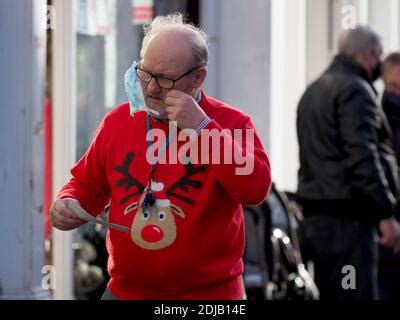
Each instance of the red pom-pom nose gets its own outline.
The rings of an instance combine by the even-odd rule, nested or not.
[[[144,240],[148,242],[156,242],[160,241],[163,237],[163,231],[157,226],[153,225],[149,225],[142,229],[141,235]]]

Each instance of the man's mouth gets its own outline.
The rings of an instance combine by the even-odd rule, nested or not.
[[[163,101],[162,100],[162,98],[161,97],[149,96],[147,97],[153,100]]]

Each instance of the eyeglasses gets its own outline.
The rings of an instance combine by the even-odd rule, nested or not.
[[[154,78],[157,83],[161,88],[168,89],[172,89],[177,81],[188,75],[197,69],[198,69],[202,66],[197,66],[191,69],[182,75],[178,77],[175,79],[170,79],[165,77],[157,76],[156,76],[149,72],[144,70],[140,67],[139,66],[140,61],[139,61],[135,68],[137,75],[138,78],[142,81],[146,83],[150,83],[153,78]]]

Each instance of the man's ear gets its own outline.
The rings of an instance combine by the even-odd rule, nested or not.
[[[194,87],[196,88],[201,88],[205,80],[207,75],[207,71],[206,67],[201,67],[196,73],[194,79]]]

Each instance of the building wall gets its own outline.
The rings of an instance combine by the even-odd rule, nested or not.
[[[297,187],[298,151],[296,128],[296,111],[298,102],[306,86],[306,61],[307,57],[306,34],[306,0],[272,0],[271,29],[271,105],[270,109],[271,119],[270,125],[271,147],[270,155],[271,159],[273,180],[279,189],[295,191]]]
[[[270,52],[269,48],[270,30],[269,18],[270,14],[270,1],[262,0],[245,1],[237,0],[223,0],[219,1],[209,0],[202,0],[200,14],[201,24],[210,37],[210,52],[209,73],[205,88],[208,94],[231,104],[249,114],[253,119],[257,129],[266,148],[270,146],[269,126],[270,76]]]
[[[43,299],[49,297],[49,292],[42,285],[42,271],[44,266],[43,193],[43,135],[44,77],[46,49],[46,33],[41,23],[46,17],[46,2],[40,0],[29,2],[2,0],[0,6],[0,70],[0,93],[1,97],[0,118],[0,207],[0,299]]]

